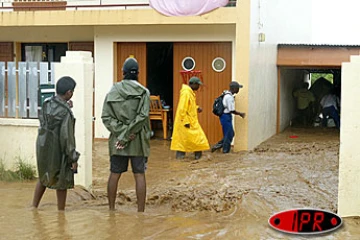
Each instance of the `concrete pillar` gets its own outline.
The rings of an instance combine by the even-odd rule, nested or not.
[[[243,0],[237,2],[236,10],[237,12],[236,31],[234,55],[235,55],[234,63],[233,67],[235,76],[234,80],[237,81],[244,86],[240,91],[239,95],[235,98],[236,110],[242,112],[246,113],[245,120],[238,116],[234,116],[234,128],[235,132],[234,143],[234,151],[248,150],[248,140],[252,136],[248,136],[249,132],[248,130],[249,112],[248,98],[249,94],[249,87],[250,55],[250,17],[251,7],[250,0]]]
[[[360,96],[359,92],[360,88],[360,56],[351,56],[351,61],[347,63],[342,63],[341,93],[341,119],[340,142],[339,171],[338,205],[338,215],[342,217],[353,216],[360,216],[360,157],[360,149],[358,143],[358,138],[360,135],[360,112],[355,109],[360,103]]]
[[[61,58],[61,62],[55,64],[55,81],[64,76],[71,76],[76,82],[76,87],[72,98],[73,104],[73,112],[76,119],[75,130],[76,145],[77,151],[81,153],[78,163],[79,165],[78,170],[78,174],[75,175],[75,184],[80,185],[91,191],[92,186],[92,129],[93,95],[93,78],[94,74],[93,59],[90,52],[78,51],[67,51],[66,56]]]

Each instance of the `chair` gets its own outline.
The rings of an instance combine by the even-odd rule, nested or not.
[[[150,111],[149,115],[150,121],[153,120],[158,120],[162,121],[163,131],[163,138],[166,139],[167,139],[167,130],[168,126],[167,119],[167,114],[168,110],[164,109],[163,108],[161,102],[160,96],[151,95],[150,98]]]

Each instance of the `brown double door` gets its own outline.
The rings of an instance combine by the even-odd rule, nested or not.
[[[195,70],[202,70],[202,77],[204,84],[197,93],[197,103],[204,110],[199,115],[199,121],[204,131],[208,138],[210,144],[214,144],[222,138],[223,134],[219,120],[212,112],[212,107],[214,99],[221,94],[223,90],[228,89],[229,83],[232,79],[232,46],[231,42],[208,42],[194,43],[191,42],[187,43],[174,43],[173,46],[173,89],[169,89],[173,94],[173,113],[175,113],[178,102],[180,89],[183,81],[180,72],[182,70],[182,60],[186,57],[190,57],[194,59],[195,63]],[[132,55],[138,60],[140,70],[139,81],[146,86],[146,72],[147,54],[146,43],[117,43],[117,76],[118,80],[122,80],[122,74],[121,70],[122,64],[126,58]],[[212,61],[218,57],[224,58],[226,65],[224,70],[220,72],[216,72],[212,67]]]

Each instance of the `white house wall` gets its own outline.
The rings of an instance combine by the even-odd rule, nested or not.
[[[95,138],[107,138],[109,134],[105,127],[103,125],[101,119],[102,106],[105,96],[113,84],[114,80],[114,57],[116,57],[116,53],[114,53],[114,43],[119,42],[198,42],[230,41],[233,42],[235,38],[235,25],[211,25],[213,26],[199,25],[155,25],[153,26],[121,26],[95,27],[95,85],[95,115],[96,119],[95,124]],[[118,63],[121,68],[123,63]]]
[[[313,10],[312,15],[312,43],[317,44],[341,44],[360,45],[360,24],[359,17],[360,1],[356,0],[344,0],[340,1],[336,0],[317,0],[312,2],[312,6]]]
[[[278,86],[276,61],[277,53],[277,43],[302,43],[311,41],[311,4],[311,0],[298,1],[278,0],[269,1],[263,0],[253,0],[251,3],[251,30],[250,39],[251,43],[250,54],[249,104],[248,118],[250,119],[248,129],[248,149],[253,148],[276,133],[277,113],[277,92]],[[265,33],[265,42],[258,42],[258,33]]]

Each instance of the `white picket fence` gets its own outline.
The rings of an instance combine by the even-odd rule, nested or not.
[[[52,62],[50,70],[48,62],[18,62],[18,67],[16,67],[16,62],[0,62],[0,117],[15,118],[37,118],[39,111],[41,108],[41,94],[45,92],[54,92],[54,89],[46,89],[54,85],[54,67]]]

